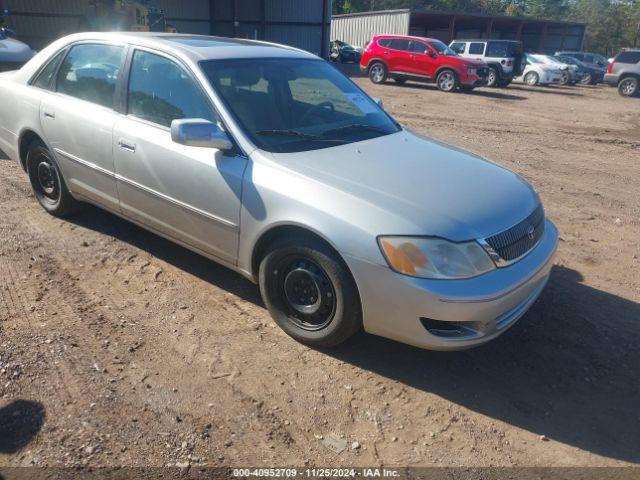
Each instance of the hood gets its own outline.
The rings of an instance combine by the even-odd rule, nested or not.
[[[331,201],[340,201],[340,208],[365,222],[379,234],[431,235],[458,241],[487,237],[511,227],[532,212],[539,202],[538,196],[524,180],[512,172],[477,156],[437,141],[418,136],[406,130],[397,133],[348,145],[300,153],[273,154],[274,160],[282,166],[337,190],[328,192]]]
[[[0,40],[0,62],[20,62],[24,63],[31,59],[36,53],[26,44],[10,37]]]

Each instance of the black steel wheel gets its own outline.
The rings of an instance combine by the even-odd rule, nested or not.
[[[272,243],[260,264],[259,277],[260,288],[263,300],[273,318],[285,332],[300,342],[315,346],[329,347],[343,342],[361,328],[361,308],[355,283],[345,264],[334,251],[323,242],[311,236],[302,235],[294,238],[282,238]]]
[[[79,208],[79,203],[72,197],[67,188],[58,166],[51,152],[41,142],[34,142],[29,147],[27,152],[26,163],[27,171],[34,194],[39,203],[45,210],[53,215],[62,217],[74,213]]]

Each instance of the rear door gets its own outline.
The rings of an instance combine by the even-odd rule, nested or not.
[[[113,127],[118,116],[116,112],[120,76],[126,55],[126,46],[103,43],[82,43],[71,46],[57,71],[52,92],[44,96],[40,109],[40,117],[43,130],[61,169],[70,190],[113,210],[118,210],[118,198],[115,180],[112,146]]]
[[[395,38],[391,40],[388,48],[389,52],[387,64],[390,72],[409,73],[411,72],[412,62],[411,53],[409,50],[409,45],[410,43],[408,39]]]
[[[191,72],[177,60],[158,52],[136,49],[132,55],[126,95],[126,113],[115,124],[113,144],[116,174],[121,209],[124,214],[156,231],[230,263],[236,263],[238,242],[242,176],[249,160],[240,154],[208,148],[185,146],[171,141],[170,124],[175,119],[198,118],[220,123],[212,104]]]

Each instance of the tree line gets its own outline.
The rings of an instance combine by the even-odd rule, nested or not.
[[[407,8],[413,8],[440,11],[454,11],[514,16],[528,16],[545,19],[582,22],[588,25],[585,39],[584,50],[611,56],[626,47],[640,47],[640,0],[333,0],[333,14],[353,13],[368,11]]]

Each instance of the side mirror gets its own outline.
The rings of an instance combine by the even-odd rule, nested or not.
[[[383,100],[379,98],[373,98],[374,102],[382,109],[384,109]]]
[[[210,148],[226,151],[233,149],[233,144],[227,134],[219,128],[216,124],[204,119],[182,119],[178,120],[173,120],[171,124],[171,137],[173,142],[187,146]]]

